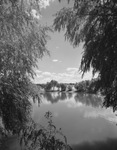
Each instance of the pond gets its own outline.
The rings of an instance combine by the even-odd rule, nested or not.
[[[89,149],[94,150],[109,149],[113,150],[117,148],[117,127],[116,125],[117,121],[117,117],[115,113],[114,114],[111,108],[105,109],[107,108],[102,107],[102,98],[98,96],[92,94],[74,93],[63,93],[59,92],[59,93],[55,92],[51,93],[47,92],[49,93],[45,93],[42,97],[42,101],[39,108],[39,106],[36,102],[33,106],[33,117],[35,121],[44,124],[44,118],[45,112],[49,111],[52,112],[53,116],[53,121],[57,127],[57,128],[61,128],[63,133],[66,135],[69,144],[70,143],[74,148],[75,149],[83,149],[81,150]]]

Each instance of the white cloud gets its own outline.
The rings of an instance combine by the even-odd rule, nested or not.
[[[56,59],[54,59],[51,61],[61,63],[63,61]]]
[[[87,118],[96,118],[100,117],[105,119],[111,122],[113,122],[117,123],[117,118],[115,114],[113,113],[112,109],[104,109],[100,108],[102,109],[94,110],[89,112],[85,112],[84,117]]]
[[[66,68],[67,72],[71,73],[72,74],[78,74],[78,68],[67,68],[67,70]]]
[[[38,83],[44,83],[52,81],[50,80],[55,80],[59,82],[60,83],[71,83],[69,82],[74,83],[79,82],[81,80],[81,76],[80,75],[67,72],[62,73],[48,72],[37,71],[39,70],[36,71],[37,75],[35,78],[35,82]]]
[[[41,80],[39,83],[46,83],[51,81],[51,78],[47,77],[45,79],[45,77],[42,79]]]
[[[51,61],[55,62],[59,62],[58,61],[57,59],[55,59]]]
[[[32,16],[37,19],[40,19],[41,17],[42,16],[38,13],[37,12],[35,9],[32,9]]]
[[[49,72],[43,72],[42,75],[51,76],[51,73]]]
[[[45,9],[48,5],[49,7],[50,3],[56,1],[54,0],[40,0],[39,2],[40,8],[44,8]]]
[[[65,70],[70,71],[78,71],[78,68],[68,68]]]
[[[73,75],[74,76],[79,76],[78,68],[67,68],[66,70],[68,73]]]
[[[37,73],[36,77],[39,78],[43,78],[43,75],[38,75]]]
[[[93,77],[92,75],[92,71],[88,71],[90,72],[85,73],[83,77],[83,80],[91,80],[93,78],[97,78],[98,77],[98,73],[94,75],[96,76]]]
[[[56,45],[56,49],[59,49],[58,45],[57,47]]]
[[[47,6],[50,6],[50,3],[56,1],[54,0],[39,0],[39,2],[38,2],[40,9],[44,8],[45,10]],[[42,17],[40,13],[39,13],[34,9],[32,9],[32,13],[31,11],[33,17],[37,19],[40,19]]]
[[[70,103],[70,101],[67,105],[68,108],[73,108],[82,107],[84,105],[80,102],[76,102],[78,103],[74,102]]]
[[[38,74],[42,73],[42,71],[37,69],[36,71],[35,69],[36,74]]]

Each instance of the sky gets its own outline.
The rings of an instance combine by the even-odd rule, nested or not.
[[[93,78],[91,72],[87,73],[82,79],[82,75],[79,71],[79,68],[82,56],[83,48],[83,44],[81,43],[78,47],[74,48],[73,47],[69,42],[70,41],[65,41],[64,35],[64,31],[59,32],[61,33],[56,32],[50,33],[49,34],[51,38],[48,42],[47,45],[47,47],[50,53],[50,56],[45,56],[40,60],[38,62],[38,69],[35,69],[36,75],[35,80],[34,78],[34,83],[46,83],[52,81],[50,80],[55,80],[59,82],[60,83],[73,83],[80,82],[81,80],[85,80]],[[41,14],[40,16],[36,16],[40,19],[40,23],[43,24],[47,25],[51,25],[53,24],[54,14],[62,8],[65,7],[69,7],[73,5],[72,2],[69,4],[68,5],[67,0],[62,0],[61,4],[60,2],[59,4],[58,0],[42,0],[40,4],[41,4]]]

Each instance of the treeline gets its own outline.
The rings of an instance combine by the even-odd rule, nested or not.
[[[58,83],[58,82],[54,80],[50,80],[52,81],[45,83],[47,84],[37,84],[38,86],[39,87],[43,89],[45,90],[43,91],[50,92],[58,91],[61,92],[68,92],[72,91],[79,92],[92,93],[96,93],[98,92],[97,88],[97,84],[96,84],[98,80],[99,79],[94,79],[90,80],[87,80],[76,83]]]

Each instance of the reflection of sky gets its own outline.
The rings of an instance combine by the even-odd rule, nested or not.
[[[100,141],[105,140],[108,138],[117,138],[117,129],[116,125],[117,119],[115,115],[112,111],[111,109],[106,109],[99,106],[100,102],[101,102],[99,98],[94,95],[82,95],[73,94],[70,96],[63,94],[62,96],[60,92],[59,94],[53,93],[53,95],[48,95],[44,96],[43,101],[43,102],[40,107],[37,107],[35,103],[34,108],[33,116],[36,121],[41,123],[44,119],[44,115],[46,111],[51,111],[53,115],[53,120],[55,124],[58,128],[62,128],[63,133],[68,137],[68,141],[71,143],[79,143],[85,141]]]
[[[98,109],[90,111],[85,111],[84,116],[84,117],[89,118],[95,118],[95,119],[99,117],[103,118],[111,122],[117,123],[117,116],[113,114],[113,113],[112,109]]]
[[[68,108],[73,108],[82,107],[82,109],[84,109],[84,117],[87,118],[95,118],[95,119],[99,117],[101,117],[111,122],[117,123],[117,116],[113,114],[116,114],[114,113],[113,113],[112,109],[108,108],[109,109],[103,108],[102,110],[102,106],[100,109],[100,106],[97,110],[97,108],[92,109],[94,108],[90,109],[92,110],[88,109],[88,110],[83,108],[84,104],[80,102],[78,102],[76,103],[75,99],[74,98],[68,99],[67,99],[64,101],[66,104]]]

